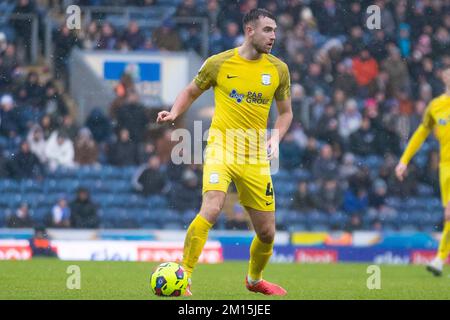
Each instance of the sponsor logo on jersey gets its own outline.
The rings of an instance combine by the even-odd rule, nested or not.
[[[240,103],[242,102],[245,96],[244,94],[239,94],[234,88],[229,95],[231,98],[236,99],[237,102]]]

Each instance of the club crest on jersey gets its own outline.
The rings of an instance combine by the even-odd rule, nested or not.
[[[438,119],[438,124],[443,126],[447,125],[450,121],[450,116],[446,118],[442,118]]]
[[[263,85],[270,85],[271,83],[271,75],[269,74],[262,74],[262,76],[261,80]]]
[[[215,184],[219,183],[219,174],[217,173],[211,173],[209,179],[209,183],[211,184]]]

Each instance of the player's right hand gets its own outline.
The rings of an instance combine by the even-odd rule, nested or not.
[[[395,169],[395,173],[397,178],[401,181],[403,181],[403,180],[406,175],[407,165],[403,164],[404,163],[399,162]]]
[[[157,123],[161,123],[174,121],[175,120],[175,116],[171,113],[168,111],[162,111],[158,113],[157,119]]]

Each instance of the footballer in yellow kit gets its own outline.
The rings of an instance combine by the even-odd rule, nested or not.
[[[419,149],[430,133],[433,131],[440,145],[440,164],[439,175],[442,205],[445,209],[445,219],[443,232],[436,258],[427,266],[427,270],[437,276],[442,275],[443,265],[450,252],[450,66],[446,66],[442,71],[442,79],[446,87],[446,92],[432,100],[427,107],[424,113],[422,122],[413,135],[396,168],[396,175],[401,181],[406,173],[407,164]]]
[[[210,190],[218,190],[226,192],[231,181],[235,183],[239,196],[242,205],[264,211],[275,211],[275,202],[270,171],[270,165],[264,145],[268,117],[273,98],[277,100],[285,100],[290,96],[289,73],[286,65],[274,56],[270,55],[262,55],[258,60],[250,61],[240,56],[237,47],[209,58],[202,67],[194,80],[200,89],[205,90],[214,85],[215,103],[215,113],[212,120],[205,159],[203,174],[203,193]]]
[[[256,234],[251,244],[248,273],[245,279],[246,288],[250,291],[267,295],[275,295],[282,296],[288,293],[280,286],[263,279],[262,274],[272,255],[275,235],[275,199],[270,172],[270,161],[278,156],[278,145],[290,126],[292,119],[289,72],[286,64],[270,54],[275,39],[276,19],[270,12],[264,9],[253,9],[244,16],[243,21],[245,40],[241,46],[212,56],[206,60],[195,78],[178,96],[170,111],[163,111],[158,114],[157,123],[172,122],[181,114],[206,90],[213,87],[215,99],[215,111],[209,132],[204,162],[203,179],[203,196],[200,211],[191,223],[185,237],[182,265],[190,279],[208,237],[209,231],[217,220],[223,207],[229,184],[233,181],[237,189],[240,201],[248,213]],[[265,137],[270,107],[275,98],[278,114],[270,137]],[[190,283],[185,295],[192,295]]]

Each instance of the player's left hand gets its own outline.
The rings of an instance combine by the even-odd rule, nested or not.
[[[269,139],[267,143],[267,160],[271,160],[279,157],[279,142],[277,138],[275,137],[273,137]]]

